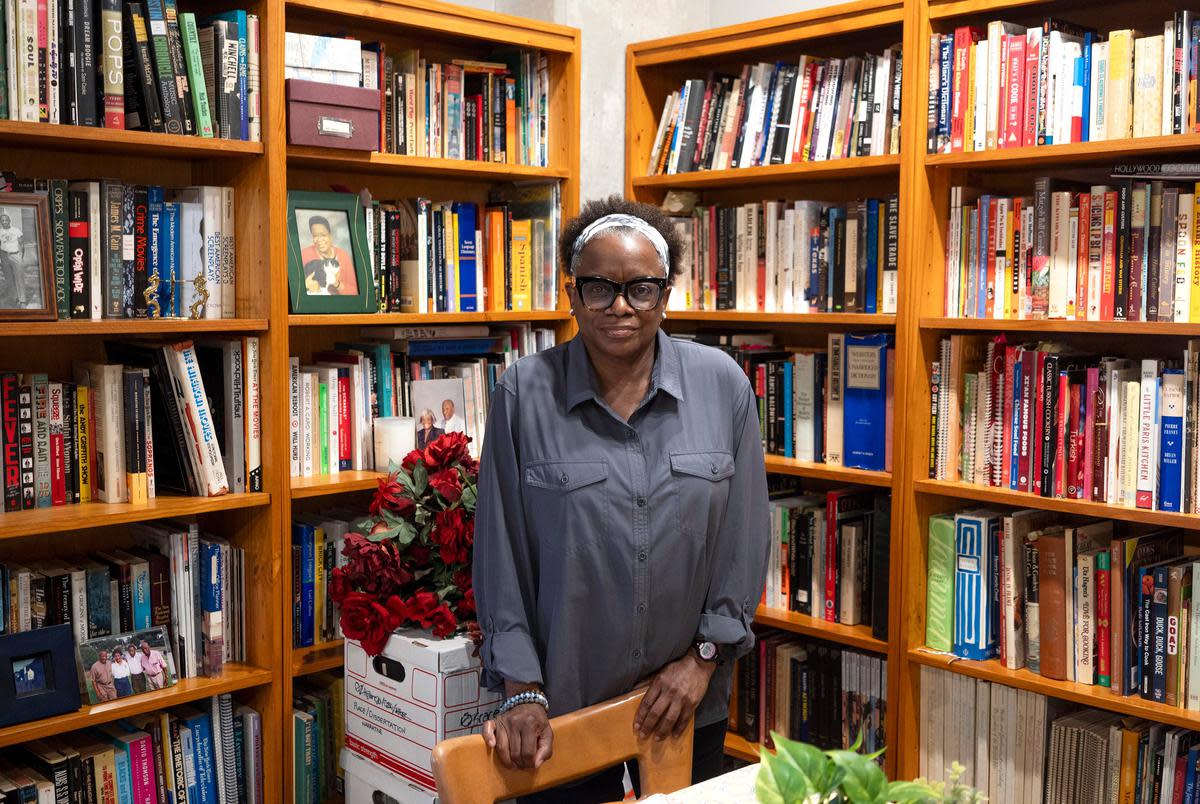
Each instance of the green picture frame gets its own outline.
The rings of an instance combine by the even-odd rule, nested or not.
[[[288,193],[287,224],[289,299],[291,312],[297,314],[334,314],[379,312],[367,241],[365,216],[360,196],[349,193],[291,191]]]

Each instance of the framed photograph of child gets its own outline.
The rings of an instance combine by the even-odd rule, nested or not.
[[[291,312],[299,314],[316,313],[370,313],[378,310],[375,284],[368,251],[365,216],[360,197],[349,193],[298,192],[289,192],[287,212],[289,288]]]
[[[161,627],[95,638],[78,644],[78,657],[90,703],[97,704],[169,687],[175,684],[177,676],[165,629]]]
[[[69,623],[0,635],[0,727],[46,718],[75,711],[80,705],[79,683],[75,661],[71,627]]]
[[[48,199],[44,195],[28,193],[2,193],[0,197],[0,320],[54,320],[57,315],[51,251],[51,225]]]

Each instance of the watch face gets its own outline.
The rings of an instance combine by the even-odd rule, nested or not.
[[[702,642],[697,645],[700,658],[706,661],[711,661],[717,656],[717,648],[715,644],[711,642]]]

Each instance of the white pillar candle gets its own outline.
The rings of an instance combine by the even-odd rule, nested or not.
[[[374,447],[376,471],[387,472],[392,462],[398,466],[406,455],[415,448],[416,434],[415,420],[410,417],[382,417],[374,420]]]

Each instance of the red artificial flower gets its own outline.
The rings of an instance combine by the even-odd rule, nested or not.
[[[445,564],[461,564],[469,561],[469,550],[473,542],[473,522],[461,507],[438,512],[435,518],[435,525],[430,537],[432,542],[439,546],[439,554]]]
[[[473,584],[473,578],[471,568],[465,567],[453,572],[452,580],[457,589],[461,592],[465,593],[471,589]]]
[[[340,604],[347,596],[353,592],[352,584],[348,576],[350,571],[344,567],[337,567],[331,571],[328,589],[328,593],[331,600],[336,603]]]
[[[431,628],[435,637],[444,638],[451,635],[457,630],[458,624],[457,620],[447,605],[443,603],[428,614],[428,625],[423,622],[423,626]]]
[[[457,613],[460,619],[468,619],[474,617],[476,613],[476,605],[474,591],[473,589],[467,589],[462,600],[457,605]]]
[[[402,461],[401,465],[404,470],[411,473],[418,461],[422,461],[424,457],[423,451],[415,449],[408,453]]]
[[[469,439],[462,433],[446,433],[436,439],[424,449],[424,459],[427,469],[431,473],[459,462],[468,455],[468,447]]]
[[[382,651],[393,629],[390,625],[391,613],[372,596],[361,592],[352,592],[345,597],[341,604],[340,620],[344,634],[347,638],[358,641],[369,655],[376,656]]]
[[[420,590],[414,594],[408,602],[410,617],[415,620],[425,620],[430,612],[438,605],[437,595],[431,591],[427,590]]]
[[[449,503],[456,503],[462,496],[462,486],[457,468],[450,467],[437,472],[430,476],[429,481],[431,487],[444,499]]]
[[[415,566],[425,566],[428,564],[432,554],[429,548],[425,545],[414,542],[408,547],[408,555]]]
[[[389,614],[389,625],[392,630],[402,627],[410,618],[410,613],[407,605],[399,595],[391,595],[386,604],[386,608]]]
[[[395,474],[391,474],[379,479],[377,490],[370,504],[370,513],[377,518],[384,509],[402,517],[406,517],[415,510],[415,503],[405,495],[404,487],[397,481]]]

